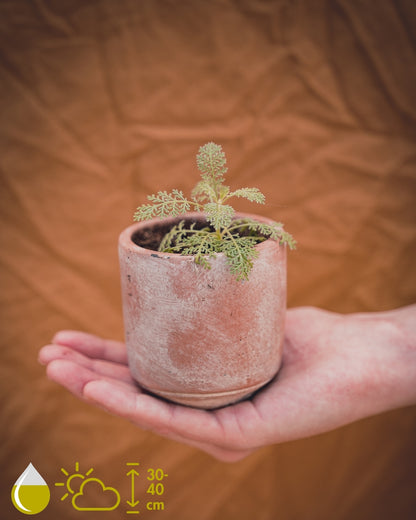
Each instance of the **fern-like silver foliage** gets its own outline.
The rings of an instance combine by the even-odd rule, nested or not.
[[[232,197],[242,198],[264,205],[265,197],[258,188],[247,187],[231,191],[229,187],[224,185],[224,176],[227,171],[226,158],[221,146],[211,142],[200,148],[197,157],[197,166],[201,173],[201,179],[191,192],[191,199],[187,199],[182,191],[175,189],[170,193],[162,191],[148,197],[149,203],[138,207],[134,217],[137,222],[154,218],[176,217],[192,210],[204,213],[208,226],[196,230],[194,223],[187,229],[183,220],[171,229],[160,242],[159,251],[175,253],[194,256],[195,262],[209,269],[210,267],[209,258],[218,253],[224,253],[231,271],[238,280],[247,280],[258,252],[255,247],[258,243],[269,238],[288,245],[290,249],[295,249],[296,243],[292,236],[284,230],[281,223],[266,224],[248,218],[236,219],[233,207],[226,203]]]

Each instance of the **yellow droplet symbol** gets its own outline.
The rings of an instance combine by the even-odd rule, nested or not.
[[[30,463],[14,484],[11,494],[12,501],[17,510],[28,515],[32,515],[42,512],[47,506],[50,499],[50,493],[49,488],[45,481],[39,473],[31,463]]]

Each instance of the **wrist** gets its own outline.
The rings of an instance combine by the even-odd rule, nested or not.
[[[350,359],[354,359],[349,369],[349,386],[353,400],[355,412],[358,416],[367,416],[402,407],[416,404],[416,335],[413,331],[416,314],[416,305],[411,312],[403,309],[379,313],[365,313],[346,315],[337,321],[338,327],[342,325],[342,350],[349,353]]]
[[[391,371],[392,383],[395,388],[395,393],[391,397],[396,406],[394,407],[408,406],[416,404],[416,305],[395,310],[385,314],[391,329],[391,334],[390,341],[392,352],[395,354],[394,359],[394,363],[390,369]]]

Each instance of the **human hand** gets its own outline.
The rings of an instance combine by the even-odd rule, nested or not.
[[[243,458],[259,447],[322,433],[370,415],[416,402],[416,350],[408,337],[415,337],[414,320],[416,305],[402,309],[381,313],[341,315],[314,308],[296,308],[287,311],[284,350],[282,366],[274,380],[248,400],[213,411],[200,410],[170,403],[147,394],[133,381],[128,368],[125,344],[74,331],[62,331],[56,334],[51,344],[41,348],[38,361],[47,366],[48,377],[66,388],[81,399],[129,420],[141,428],[198,448],[221,460],[231,462]]]

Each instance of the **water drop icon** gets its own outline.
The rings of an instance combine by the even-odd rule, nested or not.
[[[17,510],[28,515],[32,515],[42,512],[47,506],[50,499],[50,493],[49,488],[45,481],[39,473],[31,463],[29,464],[17,480],[12,488],[11,495],[12,501]]]

